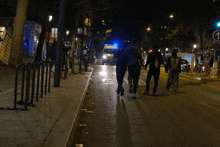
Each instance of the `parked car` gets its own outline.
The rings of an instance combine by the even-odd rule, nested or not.
[[[187,60],[183,59],[181,59],[181,71],[184,72],[189,72],[190,68],[190,64]]]

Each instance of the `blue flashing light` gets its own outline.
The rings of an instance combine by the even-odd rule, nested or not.
[[[104,44],[106,46],[109,44]]]
[[[220,22],[219,23],[218,21],[217,26],[220,27]]]
[[[116,44],[112,45],[117,47],[119,45]]]

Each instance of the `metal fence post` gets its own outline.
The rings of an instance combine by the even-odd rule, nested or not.
[[[45,62],[46,66],[46,72],[45,85],[45,94],[46,96],[47,86],[47,82],[48,70],[48,62],[47,61]]]
[[[37,65],[38,69],[37,82],[36,96],[36,101],[38,101],[39,88],[39,84],[40,72],[40,63],[38,61]]]
[[[34,94],[35,82],[35,64],[31,64],[33,70],[31,71],[33,71],[32,76],[32,84],[31,82],[32,86],[32,88],[31,91],[32,89],[31,94],[31,101],[28,105],[32,107],[35,107],[33,103]]]
[[[41,77],[41,99],[43,96],[43,92],[44,78],[44,62],[42,62],[42,66]]]
[[[29,99],[29,93],[30,79],[30,62],[27,67],[27,71],[26,84],[26,89],[25,102],[25,110],[27,110],[27,103]]]

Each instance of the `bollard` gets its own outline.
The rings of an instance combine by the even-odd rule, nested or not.
[[[40,72],[40,63],[41,65],[40,61],[38,64],[37,62],[38,72],[37,79],[37,83],[36,96],[36,101],[38,101],[39,88],[39,84]]]
[[[47,61],[45,62],[46,66],[46,72],[45,85],[45,94],[46,96],[47,86],[47,81],[48,69],[48,62]]]
[[[43,92],[44,78],[44,63],[42,61],[42,65],[41,78],[41,99],[43,96]]]

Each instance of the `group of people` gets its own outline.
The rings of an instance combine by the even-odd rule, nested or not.
[[[142,56],[140,51],[133,46],[133,47],[126,48],[122,48],[115,54],[115,58],[117,58],[116,67],[116,76],[118,84],[117,93],[118,97],[119,95],[123,96],[124,94],[125,89],[123,87],[123,80],[127,69],[128,67],[129,94],[130,93],[132,93],[132,98],[136,98],[136,93],[140,74],[141,66],[144,64]],[[160,72],[160,66],[162,62],[162,56],[159,51],[158,53],[159,46],[155,44],[152,48],[152,52],[148,55],[147,61],[145,65],[145,69],[146,71],[149,64],[149,68],[146,80],[146,88],[143,94],[148,95],[155,96],[158,84]],[[175,91],[177,90],[179,78],[179,74],[181,70],[180,58],[177,57],[177,50],[173,50],[172,52],[172,56],[168,58],[167,63],[166,61],[165,70],[167,74],[168,72],[168,78],[166,86],[166,90],[168,91],[172,83]],[[154,80],[154,85],[153,90],[151,94],[149,92],[149,87],[150,81],[153,76]]]

